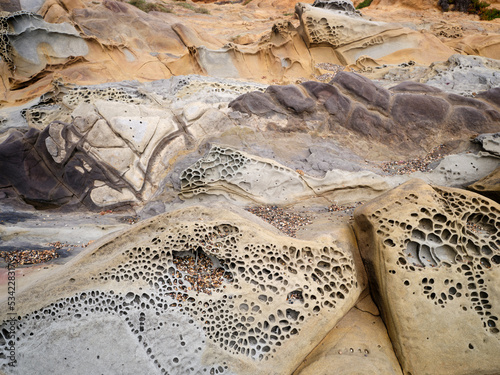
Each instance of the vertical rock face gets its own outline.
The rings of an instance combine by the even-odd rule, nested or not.
[[[500,280],[500,205],[473,193],[451,188],[434,188],[418,180],[413,180],[355,210],[355,227],[360,249],[376,300],[381,310],[395,349],[405,374],[491,374],[500,372],[500,360],[497,355],[500,350],[500,291],[498,287]]]

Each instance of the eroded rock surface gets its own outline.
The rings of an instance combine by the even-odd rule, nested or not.
[[[290,119],[297,118],[301,119],[303,124],[317,126],[317,131],[341,134],[345,137],[357,136],[361,140],[369,140],[407,155],[423,150],[429,151],[438,144],[454,138],[458,134],[476,134],[499,128],[499,110],[495,103],[494,89],[479,97],[488,101],[462,97],[454,94],[447,94],[435,88],[415,83],[402,83],[388,90],[355,73],[339,72],[329,84],[314,82],[308,82],[295,86],[271,86],[263,93],[246,94],[231,102],[230,106],[233,110],[268,118],[278,117],[283,114],[291,125]],[[300,107],[294,103],[301,103]]]
[[[344,8],[343,4],[348,1],[334,2],[340,5],[330,8],[325,6],[321,6],[322,2],[316,2],[312,5],[300,3],[296,4],[296,12],[299,17],[301,25],[301,35],[314,56],[326,58],[325,51],[319,49],[315,52],[314,47],[331,47],[335,52],[331,54],[334,59],[344,65],[355,64],[361,56],[382,60],[386,63],[400,59],[398,55],[404,49],[406,58],[427,65],[437,60],[445,60],[453,54],[453,50],[446,46],[432,34],[419,33],[395,23],[377,22],[368,20],[358,16],[356,12],[338,10]],[[431,48],[433,50],[432,57],[428,52]]]
[[[0,18],[0,56],[14,73],[23,76],[32,76],[45,69],[47,64],[62,64],[78,57],[84,56],[90,51],[87,45],[73,26],[68,23],[53,24],[45,22],[41,16],[32,13],[19,11]]]
[[[196,98],[204,92],[213,92],[212,98],[221,97],[249,91],[257,86],[238,83],[201,81],[180,78],[172,81],[141,86],[136,83],[120,87],[107,86],[62,90],[42,98],[41,103],[26,110],[25,115],[27,122],[32,126],[28,132],[14,131],[10,132],[0,147],[0,162],[3,173],[0,179],[0,187],[13,191],[27,202],[41,206],[47,205],[58,206],[68,203],[82,202],[88,205],[101,207],[147,200],[159,183],[161,174],[169,167],[171,160],[195,139],[200,139],[207,133],[197,122],[204,116],[210,116],[204,122],[217,119],[213,115],[214,109],[206,103],[196,102]],[[190,100],[184,100],[182,108],[177,108],[171,101],[190,95]],[[219,115],[219,128],[225,127]]]
[[[397,355],[405,373],[420,374],[485,374],[499,372],[500,364],[494,354],[500,350],[500,341],[498,325],[500,295],[497,286],[500,275],[499,207],[497,203],[472,193],[457,189],[432,187],[418,180],[413,180],[355,210],[355,229],[361,254],[370,279],[372,293],[382,313]]]
[[[403,373],[395,356],[383,322],[379,315],[379,311],[368,294],[361,298],[359,303],[345,315],[314,350],[310,354],[293,374],[298,375],[326,375],[334,372],[340,375],[346,375],[371,373],[376,374],[399,375]]]
[[[199,372],[252,374],[262,372],[273,374],[291,373],[302,359],[355,303],[365,283],[362,269],[353,254],[352,241],[340,241],[338,246],[328,238],[306,241],[295,240],[278,234],[226,210],[195,207],[154,218],[82,252],[77,258],[28,288],[17,292],[17,311],[22,319],[16,324],[18,366],[7,370],[14,374],[23,374],[35,371],[40,374],[52,373],[55,366],[64,366],[68,374],[81,374],[81,358],[88,358],[89,364],[85,371],[116,372],[127,366],[127,371],[147,371],[152,374]],[[41,344],[47,348],[42,351],[32,349]],[[74,338],[68,342],[67,331],[74,333]],[[8,369],[4,356],[1,370]]]

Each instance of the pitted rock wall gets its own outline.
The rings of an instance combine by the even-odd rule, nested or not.
[[[419,180],[413,180],[355,210],[354,214],[356,236],[370,281],[372,293],[380,309],[396,352],[405,374],[488,374],[500,371],[500,362],[495,354],[500,350],[500,340],[498,324],[500,295],[497,287],[500,269],[500,208],[497,203],[472,193],[457,189],[432,187]]]

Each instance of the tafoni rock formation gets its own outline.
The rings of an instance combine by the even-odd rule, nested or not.
[[[500,237],[500,22],[480,19],[500,8],[498,1],[476,9],[473,2],[452,2],[446,13],[438,0],[310,1],[186,1],[0,0],[0,374],[295,374],[488,375],[500,373]]]

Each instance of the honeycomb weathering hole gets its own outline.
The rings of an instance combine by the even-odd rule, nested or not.
[[[232,274],[225,265],[223,260],[219,260],[217,257],[205,253],[200,245],[194,251],[172,251],[173,262],[177,269],[182,275],[178,283],[181,284],[183,279],[192,285],[186,289],[211,295],[213,289],[221,287],[225,283],[230,283],[234,280]]]
[[[395,262],[403,272],[402,284],[407,288],[415,288],[413,294],[419,293],[440,308],[459,303],[461,312],[474,312],[480,317],[484,330],[496,335],[500,332],[497,326],[498,307],[491,291],[495,289],[492,272],[500,263],[500,216],[498,211],[490,202],[476,197],[468,197],[461,193],[434,188],[434,204],[428,205],[417,197],[413,200],[408,199],[412,213],[401,218],[396,218],[387,207],[380,208],[371,215],[377,222],[376,232],[386,251],[394,252]],[[420,272],[427,276],[435,274],[440,277],[417,277]],[[388,274],[396,275],[395,270],[387,269]],[[412,273],[420,282],[411,280]],[[450,278],[441,278],[445,274],[454,276]],[[396,228],[401,234],[395,235]]]

